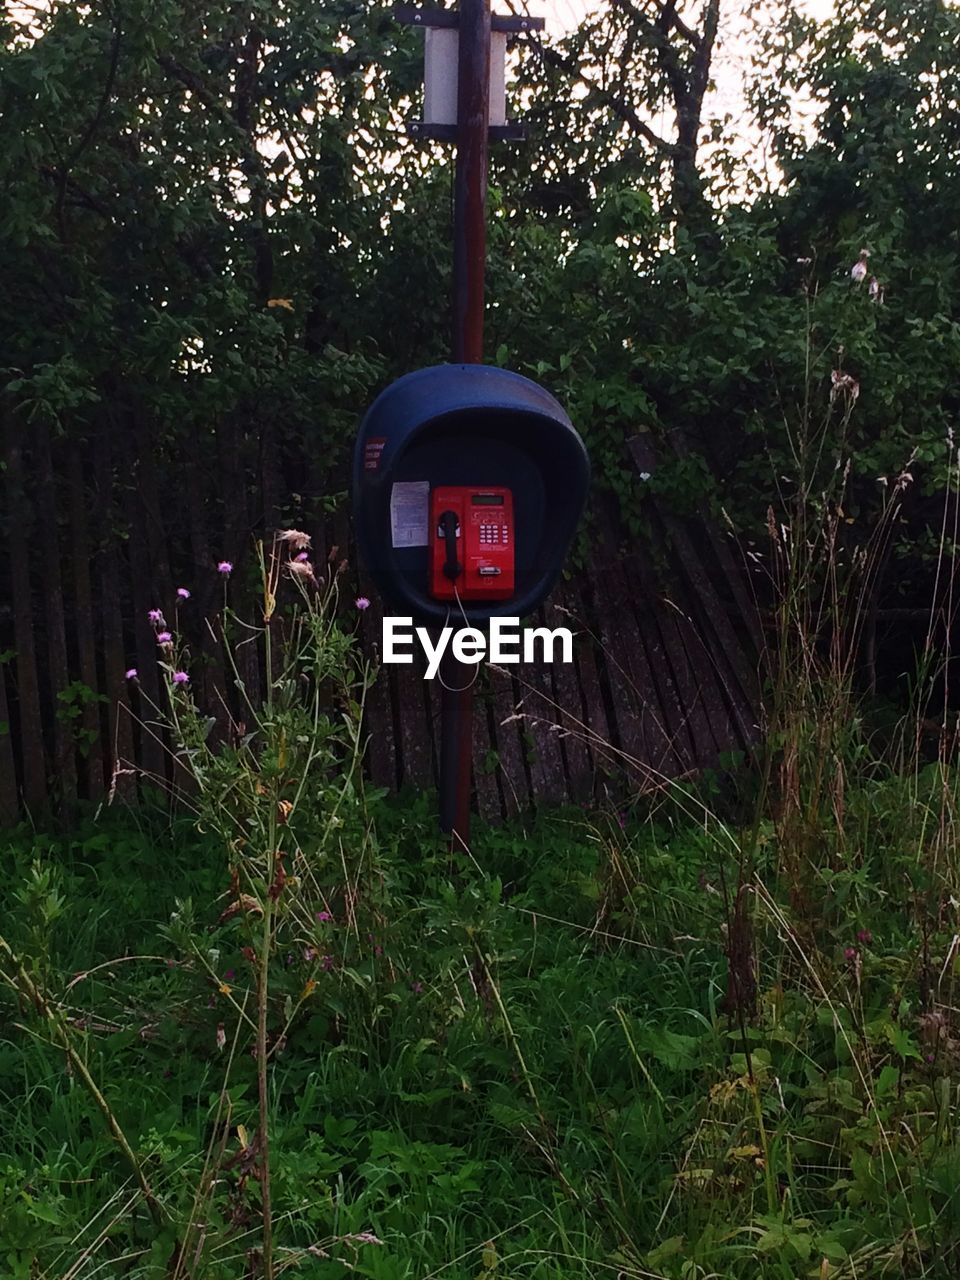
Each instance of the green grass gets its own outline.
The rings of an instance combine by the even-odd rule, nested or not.
[[[918,789],[888,778],[848,797],[849,827],[865,837],[841,864],[824,857],[799,900],[783,875],[773,823],[760,827],[755,891],[748,894],[759,998],[753,1017],[726,1012],[728,901],[736,880],[738,831],[666,806],[626,818],[575,810],[476,837],[473,862],[452,864],[423,800],[376,803],[371,905],[362,913],[329,868],[329,969],[292,947],[281,955],[271,1014],[275,1034],[295,1014],[271,1059],[273,1195],[279,1274],[459,1280],[559,1280],[564,1277],[795,1277],[954,1276],[960,1235],[960,1149],[957,1138],[958,1048],[952,1029],[956,912],[945,867],[922,863],[907,798],[916,806]],[[171,1277],[179,1244],[192,1221],[191,1252],[177,1274],[207,1280],[257,1275],[259,1185],[246,1143],[256,1128],[257,1094],[251,1035],[240,1011],[253,1009],[242,921],[220,919],[230,895],[224,851],[184,823],[110,815],[63,838],[15,831],[2,848],[2,933],[37,985],[68,1015],[72,1040],[137,1155],[165,1219],[157,1228],[100,1113],[34,1009],[8,985],[0,998],[0,1273],[6,1278]]]

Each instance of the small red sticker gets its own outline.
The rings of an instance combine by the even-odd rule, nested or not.
[[[381,457],[387,438],[381,437],[369,439],[365,444],[364,451],[364,470],[369,471],[375,471],[379,469]]]

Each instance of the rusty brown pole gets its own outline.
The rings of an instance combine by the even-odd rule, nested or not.
[[[461,0],[459,13],[457,146],[455,184],[453,288],[453,362],[458,363],[483,363],[484,292],[488,163],[489,97],[491,26],[490,0]],[[442,666],[440,794],[440,818],[442,830],[450,832],[452,849],[463,849],[469,846],[472,764],[473,681],[477,668],[448,656]]]
[[[489,95],[491,34],[490,0],[461,0],[459,15],[458,106],[454,225],[453,340],[453,360],[458,363],[483,363],[484,291],[488,170]]]

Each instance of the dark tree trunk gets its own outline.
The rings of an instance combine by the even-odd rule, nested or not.
[[[662,57],[672,87],[677,119],[677,142],[673,156],[673,202],[678,221],[696,238],[700,237],[709,248],[716,248],[718,241],[714,213],[705,195],[703,179],[698,163],[698,154],[704,99],[708,87],[720,16],[720,0],[708,0],[704,7],[702,28],[695,41],[690,67],[686,75],[676,74],[668,64],[667,54]],[[677,22],[675,2],[668,1],[663,8],[664,20]]]
[[[678,11],[678,0],[653,0],[653,4],[634,0],[611,0],[611,4],[627,18],[634,38],[651,51],[670,92],[675,112],[677,136],[674,142],[655,131],[622,88],[613,90],[584,75],[583,67],[555,50],[544,51],[547,61],[577,76],[590,89],[592,96],[605,103],[626,124],[634,135],[645,140],[670,166],[671,183],[670,200],[677,226],[710,250],[719,244],[714,212],[706,196],[698,156],[704,97],[708,88],[720,14],[720,0],[704,0],[699,28],[690,27]]]
[[[95,696],[83,704],[81,726],[83,733],[87,797],[95,801],[102,797],[104,782],[102,728],[92,585],[90,568],[92,556],[87,508],[87,495],[80,443],[74,442],[69,447],[67,463],[72,564],[74,621],[81,681]]]
[[[38,538],[42,561],[41,586],[46,624],[47,656],[50,687],[50,702],[53,709],[54,774],[64,817],[69,818],[75,810],[77,795],[76,742],[70,713],[76,709],[61,697],[71,684],[66,639],[58,523],[58,507],[49,429],[42,421],[35,426],[33,440],[37,478],[37,494],[39,521]]]
[[[31,814],[43,808],[47,801],[47,777],[36,653],[29,550],[30,510],[26,495],[20,430],[11,417],[5,415],[4,436],[6,469],[5,482],[7,501],[7,552],[10,568],[16,662],[17,701],[19,717],[21,758],[23,774],[23,799]]]

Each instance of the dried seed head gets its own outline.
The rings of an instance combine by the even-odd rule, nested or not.
[[[294,560],[288,561],[285,567],[290,576],[297,579],[308,581],[316,587],[317,583],[313,567],[308,560]]]
[[[301,551],[310,548],[311,544],[311,540],[310,536],[298,530],[292,529],[288,529],[277,532],[275,536],[277,541],[288,545],[295,551]]]

